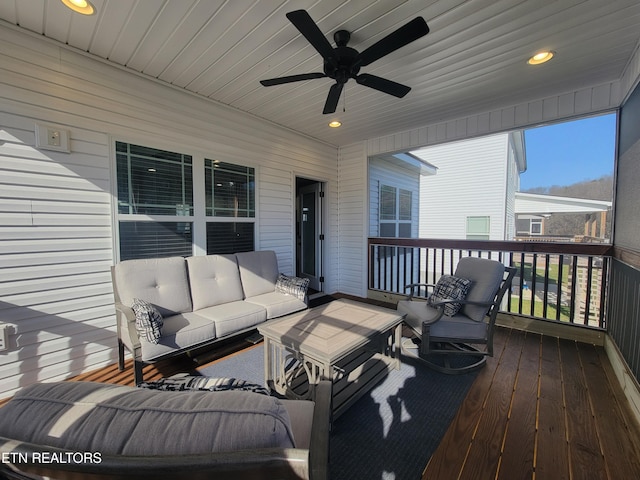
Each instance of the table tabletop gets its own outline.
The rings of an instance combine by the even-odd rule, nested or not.
[[[265,338],[321,361],[333,363],[354,350],[369,343],[372,339],[380,334],[396,327],[402,322],[403,316],[394,310],[345,299],[340,299],[318,307],[270,321],[258,327],[259,331]]]

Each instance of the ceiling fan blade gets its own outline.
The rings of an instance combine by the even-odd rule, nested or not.
[[[360,53],[359,65],[364,66],[368,65],[382,57],[408,44],[429,33],[429,29],[425,20],[421,17],[417,17],[369,47]]]
[[[355,79],[358,84],[369,87],[394,96],[400,98],[404,97],[411,89],[411,87],[370,74],[360,74]]]
[[[327,97],[323,111],[323,114],[327,114],[334,113],[337,107],[344,84],[340,83],[335,83],[330,89],[329,93]]]
[[[297,11],[288,12],[286,16],[307,40],[318,52],[326,60],[333,62],[334,60],[334,51],[330,43],[310,16],[305,10],[295,10]]]
[[[294,75],[264,80],[261,80],[260,83],[264,86],[271,86],[284,84],[294,82],[327,77],[322,73],[316,72],[318,73],[311,73]]]

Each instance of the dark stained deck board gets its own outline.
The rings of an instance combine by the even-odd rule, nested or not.
[[[509,333],[501,332],[494,338],[494,357],[488,358],[486,367],[480,370],[474,383],[444,436],[437,450],[438,455],[433,455],[428,463],[422,479],[458,479],[466,463],[468,453],[473,442],[478,420],[481,417],[486,398],[491,388],[496,368],[499,363],[509,337]]]
[[[495,355],[479,374],[438,448],[428,463],[422,478],[440,480],[468,478],[553,480],[586,479],[614,480],[640,477],[640,427],[632,413],[603,348],[545,336],[540,337],[515,330],[497,329]],[[489,437],[504,439],[499,460],[495,459],[495,440]],[[504,411],[505,398],[511,397],[509,412],[502,421],[495,416]],[[483,408],[478,405],[481,397],[487,399]],[[505,430],[500,432],[501,424]]]
[[[537,478],[548,479],[566,480],[570,478],[569,454],[566,427],[565,402],[563,391],[562,374],[558,344],[558,339],[550,337],[543,337],[541,344],[541,356],[539,378],[539,392],[537,402],[537,433],[534,466]]]
[[[536,431],[537,405],[530,399],[538,397],[540,350],[541,336],[534,334],[527,334],[522,347],[512,401],[508,417],[508,424],[503,443],[500,463],[497,480],[508,480],[531,479],[534,471],[534,458]]]
[[[569,460],[573,478],[586,479],[607,479],[604,459],[600,446],[595,420],[595,416],[590,402],[586,380],[582,366],[582,358],[579,353],[575,342],[560,339],[559,343],[563,376],[564,392],[566,400],[567,429],[569,444]]]
[[[633,439],[631,432],[634,427],[627,422],[629,410],[624,410],[618,401],[610,402],[609,398],[616,398],[613,387],[602,363],[602,359],[593,345],[577,344],[582,358],[588,355],[589,361],[583,363],[591,403],[596,414],[595,420],[608,475],[610,479],[624,478],[625,473],[631,471],[640,471],[640,459],[634,455],[635,447],[632,442],[620,442],[621,432],[627,437]],[[608,412],[607,416],[599,412]],[[612,381],[617,381],[614,377]]]

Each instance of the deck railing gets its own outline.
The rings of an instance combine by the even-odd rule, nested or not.
[[[466,256],[475,256],[495,259],[507,265],[516,267],[518,271],[503,305],[504,311],[529,317],[589,326],[604,329],[606,325],[607,286],[612,249],[610,244],[580,243],[562,243],[421,239],[397,238],[369,238],[369,289],[400,294],[407,294],[406,285],[413,283],[435,284],[442,274],[453,274],[459,258]]]

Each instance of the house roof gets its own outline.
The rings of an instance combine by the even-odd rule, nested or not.
[[[334,145],[345,145],[421,126],[473,115],[621,80],[637,51],[640,37],[640,3],[636,0],[575,0],[526,2],[519,0],[476,2],[464,0],[421,1],[313,0],[248,1],[178,0],[147,2],[92,0],[98,13],[87,17],[71,12],[59,0],[11,0],[0,2],[1,24],[49,38],[63,49],[73,49],[204,98],[232,107]],[[330,42],[335,31],[345,29],[352,33],[349,45],[360,52],[417,16],[425,18],[431,33],[362,68],[361,72],[380,76],[412,87],[402,100],[349,80],[335,115],[321,114],[332,80],[323,78],[264,88],[258,80],[323,70],[321,57],[284,14],[297,9],[306,9]],[[526,64],[526,59],[544,48],[557,52],[552,62],[535,67]],[[326,124],[335,117],[342,121],[342,128],[330,129]],[[613,96],[623,96],[626,89],[612,89]],[[624,98],[616,98],[611,103],[619,105]]]
[[[558,213],[588,213],[611,210],[612,205],[612,201],[604,201],[587,199],[535,194],[520,192],[516,192],[515,197],[515,214],[531,214],[538,215]]]

